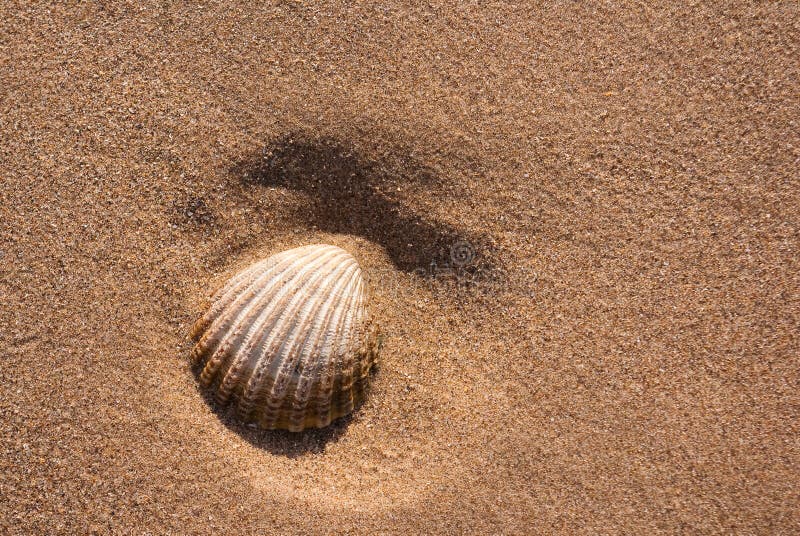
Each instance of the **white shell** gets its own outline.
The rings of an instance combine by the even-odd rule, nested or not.
[[[285,251],[255,264],[233,277],[215,294],[210,309],[194,326],[191,336],[198,341],[193,351],[194,362],[203,365],[199,383],[215,390],[217,401],[222,404],[235,403],[239,418],[267,429],[281,428],[295,431],[328,425],[333,419],[348,414],[364,398],[369,373],[377,353],[377,330],[368,316],[366,287],[358,262],[343,249],[332,245],[318,244]]]

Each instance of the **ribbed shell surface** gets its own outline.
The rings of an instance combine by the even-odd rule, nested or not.
[[[253,265],[231,278],[214,296],[209,310],[194,326],[192,336],[197,342],[192,354],[195,362],[203,366],[199,382],[205,387],[212,388],[219,404],[234,404],[242,421],[256,423],[266,429],[280,428],[295,431],[328,425],[332,420],[349,413],[364,397],[369,372],[376,355],[376,330],[369,317],[367,307],[367,293],[360,266],[351,255],[339,247],[322,244],[302,247],[279,253]]]

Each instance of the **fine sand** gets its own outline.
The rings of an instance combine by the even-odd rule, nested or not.
[[[7,534],[598,534],[787,534],[800,532],[799,316],[800,11],[795,2],[729,2],[651,7],[641,2],[276,2],[252,2],[5,2],[0,11],[0,533]],[[351,417],[310,433],[264,432],[241,426],[200,392],[189,359],[188,331],[219,284],[252,261],[283,249],[313,242],[337,243],[355,254],[368,274],[385,341],[369,398]]]

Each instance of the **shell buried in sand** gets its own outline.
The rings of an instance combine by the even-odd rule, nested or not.
[[[192,336],[197,342],[192,353],[195,363],[203,367],[199,379],[202,386],[213,390],[219,404],[235,406],[237,414],[244,422],[256,424],[265,429],[286,429],[293,431],[326,426],[333,420],[351,412],[364,398],[370,370],[377,355],[377,329],[368,315],[366,286],[358,262],[346,251],[336,246],[321,244],[302,247],[279,253],[253,265],[233,277],[214,296],[209,310],[193,327]]]

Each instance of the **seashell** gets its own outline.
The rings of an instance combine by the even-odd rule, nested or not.
[[[217,401],[222,405],[235,404],[237,414],[243,421],[256,424],[265,429],[286,429],[293,431],[326,426],[333,420],[349,413],[364,399],[369,372],[377,356],[377,328],[368,315],[366,286],[359,263],[348,252],[336,246],[319,244],[284,251],[252,265],[229,280],[214,296],[209,310],[192,328],[192,338],[197,341],[192,353],[195,364],[203,367],[199,379],[201,386],[214,390]]]

